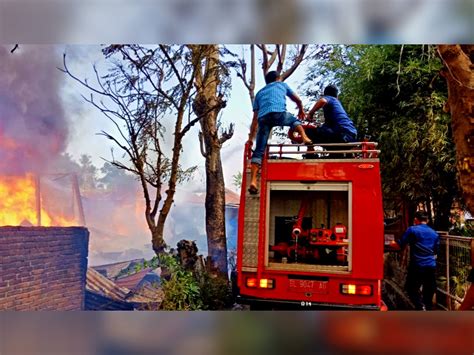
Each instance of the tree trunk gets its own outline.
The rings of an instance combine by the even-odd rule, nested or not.
[[[219,138],[217,121],[219,112],[223,105],[223,101],[217,92],[220,80],[219,67],[219,51],[217,45],[195,46],[193,50],[205,50],[205,65],[204,72],[201,77],[197,79],[197,95],[193,107],[197,115],[203,117],[200,121],[202,133],[200,133],[201,149],[205,159],[206,181],[205,215],[208,246],[208,253],[210,261],[211,272],[227,279],[227,253],[225,219],[225,188],[220,151],[225,137]]]
[[[434,229],[442,231],[448,231],[450,226],[450,221],[451,207],[453,203],[453,196],[446,194],[438,198],[438,201],[436,201],[435,215],[434,218]]]
[[[416,204],[412,202],[406,201],[403,202],[404,216],[404,229],[406,230],[409,226],[413,225],[413,220],[416,210]]]
[[[211,260],[211,271],[214,273],[221,273],[227,277],[227,249],[226,240],[225,217],[225,191],[224,180],[220,155],[220,149],[211,149],[208,153],[209,157],[206,161],[206,197],[205,201],[206,213],[206,227],[208,246],[208,253]]]
[[[439,54],[444,62],[445,68],[442,73],[446,79],[448,86],[448,97],[447,108],[451,113],[453,137],[456,148],[456,154],[457,168],[460,185],[467,208],[471,213],[474,213],[474,110],[474,84],[473,65],[474,45],[438,45]]]
[[[164,250],[166,246],[166,244],[164,241],[163,230],[164,232],[164,223],[160,225],[159,225],[151,230],[152,236],[152,247],[156,255],[159,256]]]

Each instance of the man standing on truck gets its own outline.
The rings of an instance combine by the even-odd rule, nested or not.
[[[357,131],[352,121],[349,117],[342,105],[338,99],[338,89],[333,85],[328,85],[324,90],[324,94],[314,105],[308,114],[308,120],[312,121],[313,117],[317,110],[323,108],[325,121],[323,125],[313,130],[308,130],[307,134],[314,143],[342,143],[355,142],[357,139]]]
[[[433,306],[432,301],[433,296],[436,290],[436,259],[439,246],[439,235],[432,228],[427,225],[428,221],[428,215],[423,211],[416,211],[414,219],[414,225],[408,228],[399,241],[397,242],[402,250],[408,243],[410,246],[410,259],[407,276],[406,285],[407,293],[417,310],[431,310]],[[420,287],[422,287],[422,298],[420,294]]]
[[[261,164],[271,129],[276,126],[289,126],[297,131],[301,136],[304,143],[308,145],[312,143],[301,126],[302,122],[286,111],[286,95],[298,105],[298,119],[304,119],[306,115],[301,100],[287,84],[281,81],[280,74],[276,71],[271,71],[266,74],[265,78],[266,86],[261,89],[256,95],[253,105],[253,117],[250,129],[248,142],[251,146],[256,134],[256,146],[251,159],[251,179],[249,193],[254,194],[258,194],[257,181],[257,176],[258,170]]]

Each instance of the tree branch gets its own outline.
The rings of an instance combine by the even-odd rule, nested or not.
[[[292,64],[289,69],[288,69],[281,75],[282,77],[282,81],[283,81],[293,74],[294,72],[298,67],[304,59],[304,57],[308,48],[308,44],[304,44],[300,49],[298,54],[294,59]]]
[[[224,130],[222,134],[220,139],[219,140],[220,146],[228,140],[232,138],[234,131],[234,123],[231,123],[228,130]]]
[[[287,45],[283,44],[280,52],[280,45],[277,45],[278,55],[278,59],[277,70],[280,74],[282,71],[285,59],[286,53],[286,46]]]
[[[266,46],[263,44],[258,47],[261,49],[263,58],[262,59],[262,65],[263,73],[265,76],[268,70],[268,56]]]
[[[267,67],[264,73],[264,74],[268,74],[267,73],[275,61],[276,60],[279,49],[279,45],[276,45],[276,47],[273,52],[272,52],[270,57],[267,63]]]
[[[172,68],[173,71],[178,80],[181,87],[181,89],[184,93],[185,89],[185,86],[183,80],[178,71],[174,63],[166,49],[164,45],[160,44],[159,46],[162,51],[166,57],[168,61],[168,62]]]
[[[397,93],[395,97],[399,97],[398,96],[400,93],[399,79],[401,72],[401,63],[404,46],[402,43],[400,51],[398,67],[396,83],[397,87]]]
[[[202,156],[206,158],[207,156],[207,152],[205,150],[204,139],[202,131],[199,131],[198,135],[200,144],[200,149]]]
[[[181,136],[184,136],[185,133],[189,131],[192,127],[193,126],[208,114],[213,111],[217,109],[221,109],[223,105],[221,104],[223,103],[218,103],[209,109],[192,120],[185,126],[181,132]]]

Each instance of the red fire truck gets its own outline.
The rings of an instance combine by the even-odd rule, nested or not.
[[[384,224],[377,142],[357,142],[340,144],[319,144],[321,150],[309,155],[303,145],[288,144],[268,145],[261,167],[259,191],[255,196],[249,193],[251,147],[247,144],[245,148],[243,177],[239,213],[237,254],[237,298],[239,303],[248,304],[254,309],[293,308],[387,309],[381,299],[381,283],[383,275]]]

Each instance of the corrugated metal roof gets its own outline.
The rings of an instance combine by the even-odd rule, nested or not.
[[[112,281],[108,279],[92,268],[88,268],[86,275],[86,289],[115,300],[124,301],[126,297],[130,292],[130,290],[120,285],[118,285]]]
[[[136,264],[143,263],[145,259],[141,258],[143,259],[137,259],[109,264],[94,266],[92,268],[97,271],[99,271],[102,273],[106,273],[105,277],[110,278],[114,278],[124,269],[128,268],[132,264]]]
[[[240,203],[240,195],[228,189],[225,189],[225,197],[226,205],[239,205]]]
[[[148,285],[146,285],[139,289],[136,293],[130,295],[127,299],[127,301],[134,304],[135,308],[141,310],[158,310],[160,305],[164,298],[164,294],[163,290],[159,288],[155,288]]]
[[[145,269],[135,274],[120,279],[116,282],[111,281],[92,268],[88,268],[86,276],[86,310],[130,310],[134,308],[141,310],[157,310],[164,297],[162,289],[152,287],[149,285],[142,286],[138,289],[136,289],[147,273],[152,272],[151,268]],[[132,291],[128,287],[124,287],[124,285],[131,285]]]
[[[86,290],[85,295],[85,309],[89,311],[92,310],[97,310],[101,311],[106,310],[133,310],[134,308],[138,308],[134,303],[130,303],[127,301],[121,301],[115,300],[105,296],[99,294],[93,291]]]
[[[137,289],[140,283],[146,275],[148,273],[152,271],[152,268],[146,268],[132,275],[119,278],[115,280],[115,282],[118,286],[128,288],[128,289],[133,291]]]

